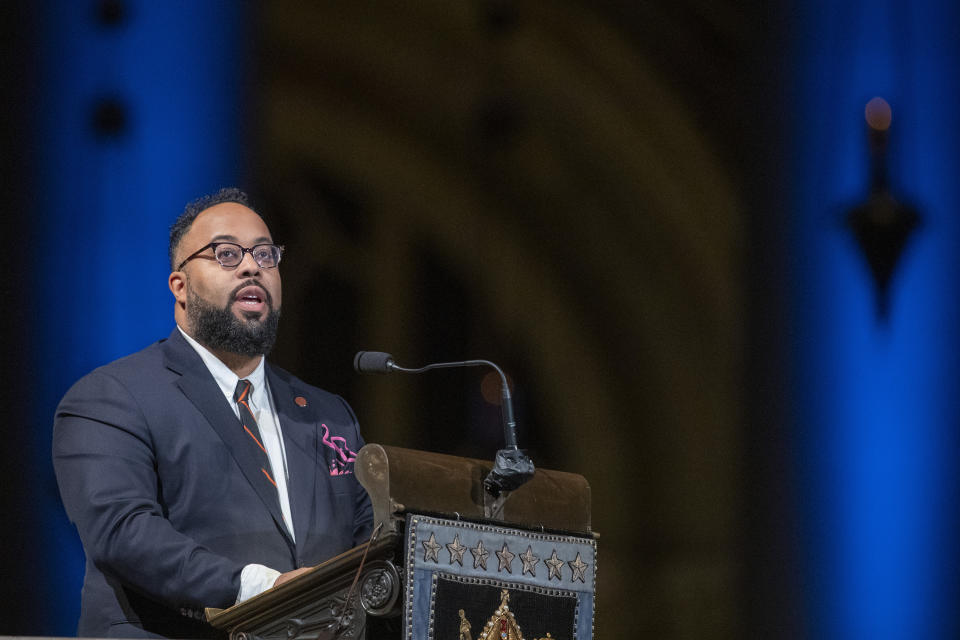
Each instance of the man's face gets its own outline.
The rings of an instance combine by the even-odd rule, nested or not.
[[[209,248],[183,266],[182,271],[171,274],[171,287],[177,300],[177,319],[197,341],[211,349],[251,356],[267,353],[274,344],[281,305],[281,282],[278,268],[261,268],[249,253],[245,253],[240,265],[231,269],[223,268],[213,257],[213,249]],[[247,248],[273,242],[264,222],[255,212],[238,203],[221,203],[201,212],[182,239],[178,251],[178,260],[182,260],[210,242],[231,242]]]

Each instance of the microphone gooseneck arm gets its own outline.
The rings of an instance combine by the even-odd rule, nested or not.
[[[469,360],[428,364],[419,368],[408,368],[397,365],[390,354],[383,352],[359,351],[354,358],[354,368],[359,373],[377,373],[384,374],[394,372],[417,374],[434,369],[479,366],[491,367],[499,374],[501,381],[501,414],[504,432],[505,448],[498,451],[495,457],[494,466],[484,481],[485,489],[495,497],[518,488],[532,477],[535,471],[534,464],[524,452],[518,448],[512,398],[506,376],[499,366],[488,360]]]
[[[391,358],[386,365],[390,370],[406,373],[420,373],[434,369],[479,366],[487,366],[493,368],[498,374],[501,380],[501,403],[505,442],[508,449],[518,450],[515,422],[511,395],[508,382],[505,374],[499,366],[489,360],[471,360],[439,363],[435,363],[414,369],[397,366]]]

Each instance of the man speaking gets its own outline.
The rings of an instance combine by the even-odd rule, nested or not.
[[[167,282],[175,300],[175,327],[168,338],[87,374],[68,391],[56,411],[52,457],[63,502],[81,537],[87,559],[78,635],[108,637],[205,637],[215,631],[201,620],[203,607],[226,607],[248,598],[366,540],[372,528],[371,502],[352,471],[356,453],[363,444],[354,413],[342,398],[308,385],[264,360],[274,343],[281,309],[281,280],[278,268],[283,252],[241,191],[228,188],[189,204],[171,228],[169,250],[172,271]]]

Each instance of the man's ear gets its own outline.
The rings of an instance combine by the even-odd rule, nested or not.
[[[186,274],[182,271],[174,271],[169,275],[168,284],[170,290],[174,296],[177,304],[183,307],[186,303]]]

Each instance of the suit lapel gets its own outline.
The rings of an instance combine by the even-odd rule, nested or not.
[[[237,463],[241,471],[269,511],[281,531],[287,535],[276,490],[264,477],[260,470],[261,464],[249,439],[221,390],[198,354],[175,328],[170,337],[164,344],[167,367],[180,375],[177,385],[217,433]]]
[[[294,399],[307,397],[306,389],[299,389],[280,376],[267,363],[266,373],[282,432],[289,470],[288,493],[297,545],[301,545],[305,542],[309,529],[309,523],[313,521],[313,510],[316,502],[315,498],[318,446],[315,408],[309,405],[299,406]]]

